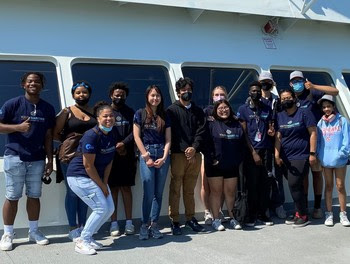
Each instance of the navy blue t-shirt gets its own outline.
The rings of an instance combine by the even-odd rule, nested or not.
[[[276,129],[280,132],[282,137],[281,142],[281,148],[280,153],[282,159],[286,158],[289,160],[304,160],[309,157],[310,149],[310,136],[307,128],[314,126],[316,126],[316,122],[314,116],[308,108],[297,108],[296,112],[289,116],[286,111],[279,112],[277,115],[276,125]]]
[[[118,135],[120,136],[120,140],[124,143],[127,150],[129,154],[133,154],[134,149],[133,124],[134,110],[126,105],[125,105],[118,109],[113,109],[113,112],[116,119],[115,126],[116,127],[118,131]]]
[[[33,161],[44,160],[46,156],[44,146],[47,130],[53,128],[55,124],[55,111],[52,105],[41,99],[36,105],[27,100],[24,95],[17,97],[9,100],[5,102],[0,111],[0,121],[5,124],[19,124],[30,118],[30,122],[31,126],[29,131],[24,133],[16,132],[7,134],[7,138],[6,142],[4,155],[18,155],[22,161]]]
[[[225,123],[225,122],[215,120],[210,122],[208,126],[208,131],[210,142],[208,142],[208,151],[206,151],[205,160],[211,164],[215,160],[219,161],[218,168],[225,169],[230,169],[238,165],[243,161],[244,157],[244,153],[242,153],[244,149],[245,143],[244,135],[243,130],[240,124],[237,120],[233,120]]]
[[[240,106],[237,113],[237,117],[241,120],[245,121],[247,125],[247,132],[252,145],[254,149],[272,148],[272,144],[270,136],[268,136],[267,132],[269,128],[269,124],[272,119],[272,110],[268,105],[261,103],[259,108],[251,108],[247,102],[246,104]]]
[[[97,126],[85,132],[82,138],[79,143],[77,151],[79,153],[86,154],[96,154],[95,158],[94,165],[101,179],[103,179],[106,166],[113,160],[115,152],[117,142],[118,138],[115,126],[113,130],[106,135]],[[78,156],[73,158],[68,167],[67,172],[67,177],[89,177],[87,173],[83,164],[83,155]],[[97,130],[97,134],[94,130]]]
[[[320,91],[316,90],[307,90],[305,89],[302,94],[298,95],[297,98],[297,106],[300,108],[306,108],[310,110],[314,115],[316,122],[318,122],[321,118],[323,114],[320,107],[317,103],[318,100],[323,97],[324,93]]]
[[[142,130],[142,124],[143,126],[143,131],[141,136],[142,141],[144,145],[155,144],[165,144],[165,129],[169,127],[170,127],[170,120],[168,116],[166,114],[165,121],[164,130],[163,132],[159,132],[158,133],[156,120],[153,118],[150,123],[146,123],[145,120],[142,120],[142,113],[143,109],[138,109],[140,110],[137,110],[134,116],[134,123],[139,125],[141,130]]]

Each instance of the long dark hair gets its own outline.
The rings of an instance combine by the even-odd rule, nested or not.
[[[156,114],[157,115],[156,119],[157,127],[158,132],[162,132],[164,130],[165,122],[165,113],[162,93],[160,89],[157,85],[151,85],[146,89],[145,93],[146,105],[145,109],[146,111],[146,118],[145,123],[151,123],[153,118],[153,112],[150,104],[148,101],[148,96],[152,90],[154,90],[160,95],[161,99],[160,103],[157,107],[155,115]]]
[[[215,120],[221,120],[223,119],[219,117],[217,113],[217,108],[218,110],[219,105],[223,103],[228,106],[230,110],[230,114],[227,120],[231,121],[234,120],[235,120],[234,113],[230,104],[227,100],[223,99],[223,100],[216,101],[214,104],[213,114],[212,114]]]

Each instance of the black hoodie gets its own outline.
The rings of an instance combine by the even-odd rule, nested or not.
[[[171,121],[171,132],[172,136],[171,147],[171,153],[183,153],[189,147],[193,147],[197,150],[195,151],[200,153],[203,142],[205,135],[205,116],[203,110],[195,105],[192,101],[189,110],[178,101],[177,101],[170,105],[167,110],[167,113]]]

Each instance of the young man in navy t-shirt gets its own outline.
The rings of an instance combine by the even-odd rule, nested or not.
[[[259,220],[267,225],[273,225],[272,220],[265,214],[268,207],[269,197],[269,191],[270,183],[269,176],[272,172],[272,142],[271,137],[274,136],[274,131],[272,123],[272,111],[269,106],[261,102],[262,91],[261,93],[262,85],[257,81],[250,84],[249,89],[249,97],[246,103],[239,108],[237,115],[247,136],[247,143],[252,155],[248,155],[244,162],[244,168],[248,193],[248,198],[249,212],[248,219],[246,223],[247,226],[254,226],[256,221]]]
[[[290,85],[295,93],[297,98],[297,107],[307,109],[309,109],[314,116],[317,123],[320,119],[322,114],[320,107],[317,105],[317,101],[325,94],[336,96],[339,91],[335,87],[323,85],[317,85],[312,83],[306,79],[301,71],[293,71],[290,75]],[[320,209],[322,196],[323,182],[321,167],[320,165],[316,166],[311,166],[313,178],[314,200],[314,209],[312,217],[318,219],[323,217],[321,207]],[[306,177],[304,182],[306,199],[307,199],[308,189],[308,177]]]
[[[12,243],[14,234],[13,227],[17,211],[18,201],[21,198],[24,184],[26,185],[27,205],[27,210],[29,222],[29,241],[33,241],[41,245],[45,245],[49,243],[48,239],[38,230],[38,222],[40,210],[40,203],[39,199],[41,195],[42,179],[43,175],[48,177],[51,173],[53,169],[53,163],[52,142],[53,138],[52,131],[55,120],[55,112],[53,106],[40,98],[40,93],[44,85],[44,77],[41,73],[29,72],[22,77],[21,84],[26,94],[9,100],[5,102],[0,111],[0,133],[7,133],[7,141],[5,146],[4,159],[4,169],[6,184],[6,199],[3,206],[3,212],[4,232],[0,244],[0,250],[12,250]],[[47,157],[47,164],[44,163]]]

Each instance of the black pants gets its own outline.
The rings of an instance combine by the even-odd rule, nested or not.
[[[248,202],[249,214],[250,219],[256,219],[258,215],[265,215],[269,202],[271,183],[272,178],[268,176],[268,171],[272,171],[272,150],[268,149],[260,149],[256,150],[260,157],[263,165],[256,165],[253,159],[252,155],[247,155],[247,157],[243,164],[243,171],[246,178],[246,185]]]
[[[304,178],[308,176],[309,170],[309,164],[308,160],[292,160],[288,161],[284,161],[284,167],[287,171],[287,178],[290,191],[297,210],[301,216],[307,214],[307,208],[304,189],[303,182]]]

